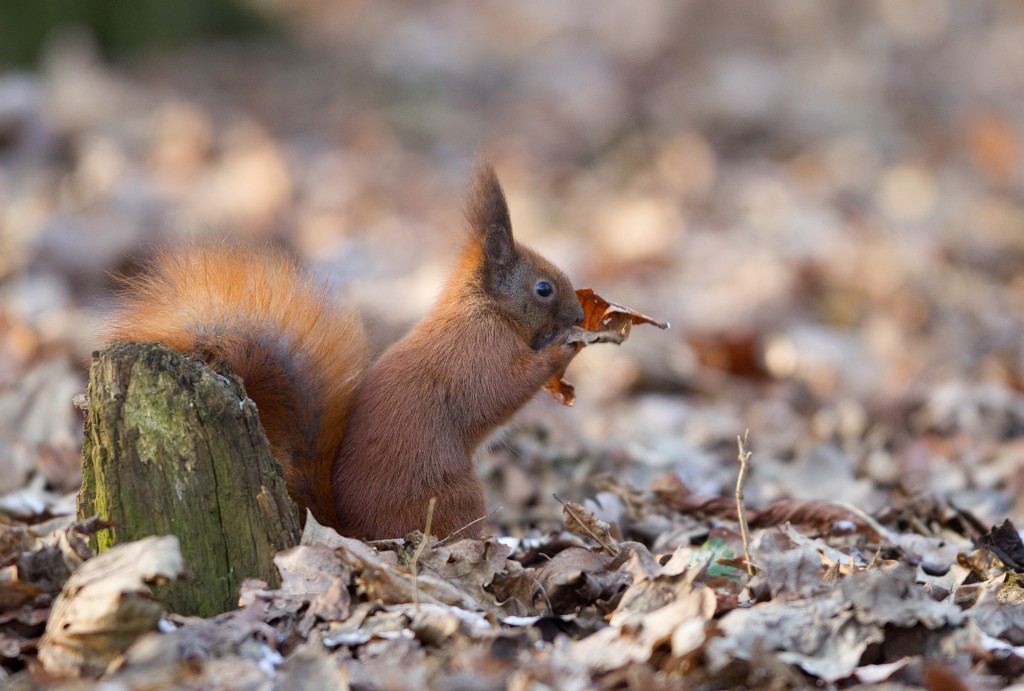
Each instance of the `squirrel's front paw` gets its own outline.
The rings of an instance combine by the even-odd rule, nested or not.
[[[579,342],[570,340],[567,334],[561,337],[552,345],[543,351],[547,357],[550,368],[552,372],[560,371],[564,369],[580,350],[582,346]]]

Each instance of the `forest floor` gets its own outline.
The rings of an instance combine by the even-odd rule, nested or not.
[[[54,40],[37,72],[0,74],[0,684],[33,689],[82,672],[81,663],[42,667],[38,641],[96,522],[76,523],[82,415],[75,407],[112,294],[111,272],[132,273],[156,247],[214,235],[284,245],[322,272],[363,312],[376,349],[394,340],[428,308],[462,239],[461,194],[477,154],[487,153],[507,189],[516,236],[565,267],[575,283],[673,324],[670,331],[638,328],[623,346],[593,345],[569,370],[578,403],[566,409],[543,394],[479,455],[490,504],[486,539],[417,546],[417,538],[367,545],[309,526],[303,544],[278,556],[282,587],[247,582],[237,610],[209,620],[165,615],[154,631],[114,642],[85,638],[93,676],[130,687],[574,688],[1005,688],[1024,675],[1024,88],[1024,13],[1008,4],[866,4],[783,2],[743,8],[663,0],[638,13],[614,3],[579,14],[544,2],[495,6],[485,16],[462,4],[269,3],[289,31],[274,40],[205,44],[107,64],[85,35],[70,32]],[[123,588],[137,596],[154,573],[176,576],[173,544],[141,544]],[[737,512],[738,438],[748,433],[749,471],[743,490],[751,540],[747,561]]]

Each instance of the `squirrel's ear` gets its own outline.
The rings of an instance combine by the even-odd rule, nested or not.
[[[503,229],[511,250],[515,250],[512,241],[511,223],[505,196],[492,166],[484,160],[477,164],[466,202],[466,217],[473,235],[483,241],[486,248],[491,244],[490,238],[496,228]]]
[[[489,264],[497,266],[506,266],[512,263],[515,257],[515,248],[510,229],[500,225],[492,225],[487,228],[483,240],[484,254]]]

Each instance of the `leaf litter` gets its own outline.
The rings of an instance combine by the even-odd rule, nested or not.
[[[1016,556],[1021,536],[1008,522],[972,540],[965,538],[942,580],[928,575],[901,545],[913,535],[898,528],[834,530],[836,523],[851,520],[823,501],[752,528],[753,577],[745,571],[736,518],[706,512],[706,504],[675,501],[679,490],[645,495],[606,482],[606,492],[622,497],[621,520],[609,523],[582,504],[564,501],[564,529],[513,544],[492,538],[444,543],[415,532],[404,539],[366,543],[337,535],[308,516],[301,544],[277,555],[280,589],[250,579],[242,587],[239,609],[205,620],[164,613],[145,584],[185,575],[173,538],[147,538],[90,558],[83,537],[103,524],[94,520],[65,526],[39,539],[30,527],[4,526],[3,539],[20,558],[4,569],[0,648],[7,661],[39,649],[39,663],[14,678],[22,689],[77,676],[138,689],[154,683],[255,688],[287,684],[309,689],[323,683],[361,688],[461,688],[470,678],[475,688],[618,688],[625,679],[648,678],[663,686],[716,688],[756,684],[772,668],[787,685],[895,682],[926,687],[938,666],[977,684],[1014,676],[1024,669],[1024,609]],[[668,548],[634,540],[628,528],[642,514],[658,514],[671,524],[703,511],[708,529],[703,541]],[[418,550],[417,575],[413,579],[411,559]]]

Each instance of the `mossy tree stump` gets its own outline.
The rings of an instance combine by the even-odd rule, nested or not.
[[[241,579],[254,576],[276,586],[280,578],[271,560],[276,552],[298,543],[300,528],[297,508],[287,495],[279,464],[273,459],[254,404],[246,397],[240,379],[219,375],[201,363],[158,344],[117,344],[93,357],[88,389],[89,403],[83,451],[83,483],[78,499],[79,518],[98,514],[118,525],[97,535],[97,549],[151,535],[176,534],[192,579],[171,585],[159,595],[174,612],[208,616],[236,607]]]

